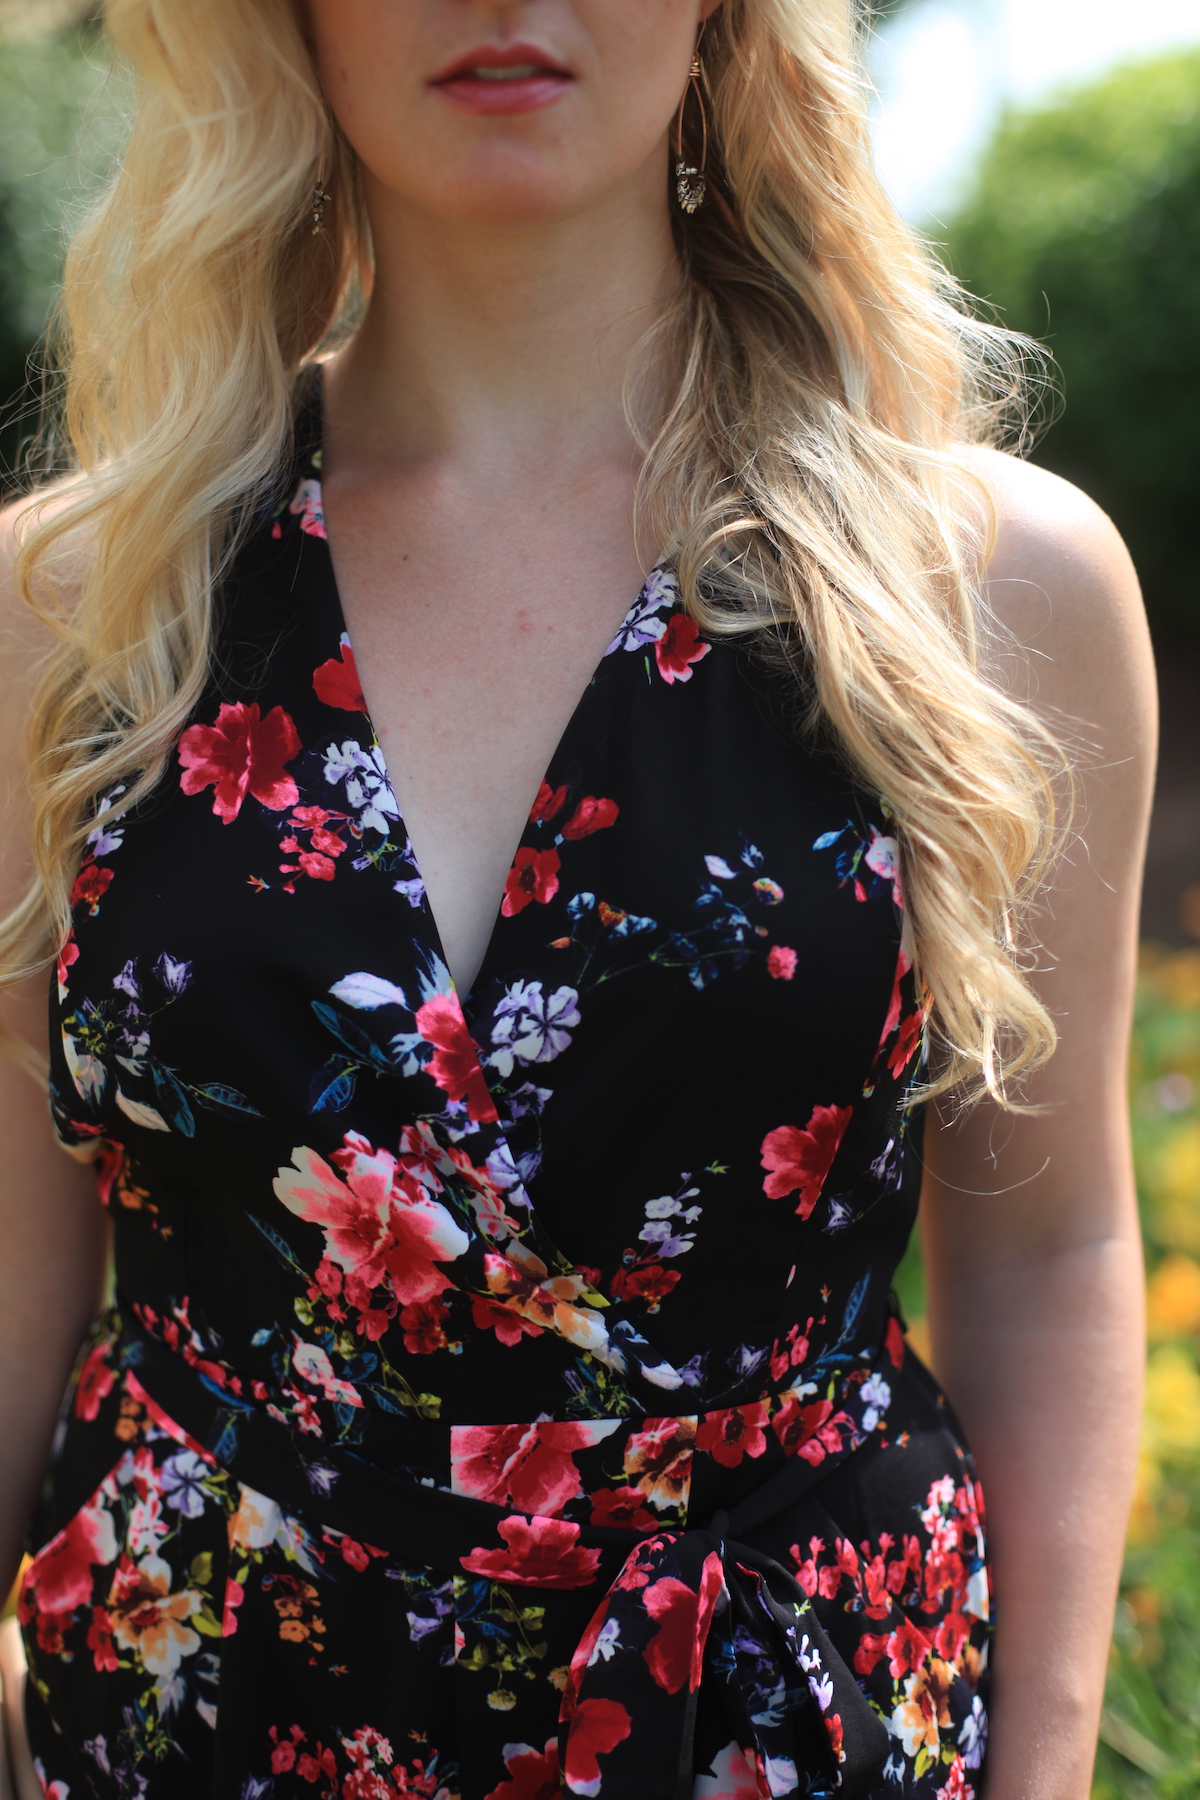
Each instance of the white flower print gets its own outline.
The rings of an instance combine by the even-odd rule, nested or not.
[[[661,639],[667,630],[666,620],[660,616],[660,609],[673,606],[678,590],[674,575],[668,569],[656,569],[651,573],[634,606],[623,621],[605,655],[610,655],[619,650],[637,651]]]
[[[861,1397],[866,1403],[866,1409],[863,1416],[863,1426],[866,1431],[874,1430],[883,1417],[891,1400],[891,1390],[889,1384],[879,1374],[872,1374],[862,1386]]]
[[[205,1499],[202,1483],[208,1471],[206,1463],[193,1451],[183,1449],[164,1463],[161,1473],[162,1492],[167,1506],[189,1518],[198,1517],[204,1511]]]
[[[973,1700],[971,1711],[964,1720],[959,1734],[958,1743],[964,1766],[974,1769],[981,1766],[987,1742],[988,1724],[987,1715],[980,1697],[976,1695]]]
[[[577,990],[563,985],[547,996],[540,981],[518,981],[508,988],[494,1011],[491,1036],[493,1047],[490,1064],[505,1079],[512,1074],[515,1063],[549,1062],[561,1054],[571,1043],[570,1030],[580,1023]]]
[[[399,819],[399,807],[388,781],[382,750],[378,745],[367,751],[353,739],[330,747],[324,753],[325,780],[331,785],[344,785],[348,808],[356,814],[361,828],[375,830],[387,836],[393,822]]]

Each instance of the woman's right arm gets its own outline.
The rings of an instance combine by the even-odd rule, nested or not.
[[[97,1200],[93,1170],[75,1162],[56,1144],[44,1091],[7,1055],[0,1051],[0,1426],[0,1604],[18,1568],[24,1528],[39,1491],[63,1390],[81,1340],[101,1301],[107,1245],[106,1217]],[[13,508],[0,515],[0,911],[6,914],[22,895],[30,873],[30,810],[21,742],[37,670],[49,637],[17,597],[12,579]],[[48,974],[41,974],[0,994],[0,1017],[46,1059]]]

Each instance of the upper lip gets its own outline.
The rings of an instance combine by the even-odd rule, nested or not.
[[[431,79],[431,84],[436,85],[468,74],[476,68],[508,68],[531,64],[540,72],[570,77],[571,71],[541,48],[522,43],[500,45],[483,45],[462,55]]]

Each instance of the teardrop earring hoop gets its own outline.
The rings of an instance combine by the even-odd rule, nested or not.
[[[707,118],[703,94],[704,73],[697,44],[689,72],[688,83],[681,98],[675,124],[676,152],[675,182],[677,200],[682,210],[690,216],[705,202],[707,188]],[[700,110],[702,130],[702,145],[699,167],[691,166],[685,161],[683,151],[683,126],[684,110],[689,91],[694,91]]]
[[[311,235],[315,237],[323,234],[325,227],[325,210],[329,197],[322,173],[320,174],[313,190],[312,203],[312,224]]]

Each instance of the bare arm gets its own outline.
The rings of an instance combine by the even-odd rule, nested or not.
[[[19,1562],[22,1534],[43,1474],[59,1402],[76,1350],[100,1299],[105,1255],[105,1216],[97,1202],[93,1173],[66,1156],[53,1137],[44,1092],[7,1056],[0,1053],[0,1116],[4,1121],[4,1155],[0,1165],[0,1481],[0,1593],[6,1593]],[[0,544],[0,889],[0,905],[6,913],[23,891],[29,870],[28,809],[21,759],[21,742],[31,686],[46,640],[13,593],[10,576],[12,515],[8,515]],[[45,1057],[47,1042],[47,979],[44,975],[0,995],[0,1015]]]
[[[1069,715],[1095,749],[1085,760],[1076,829],[1036,927],[1041,946],[1037,985],[1060,1030],[1060,1049],[1027,1090],[1044,1114],[1013,1119],[984,1104],[959,1123],[929,1120],[922,1226],[929,1277],[933,1361],[976,1452],[989,1511],[997,1616],[986,1800],[1087,1800],[1136,1448],[1143,1351],[1140,1243],[1127,1123],[1126,1058],[1134,978],[1141,867],[1153,775],[1155,712],[1152,660],[1136,580],[1120,539],[1092,503],[1052,476],[985,452],[976,465],[996,497],[1001,525],[988,577],[998,620],[1031,652],[1024,666],[1028,697],[1047,714]]]

